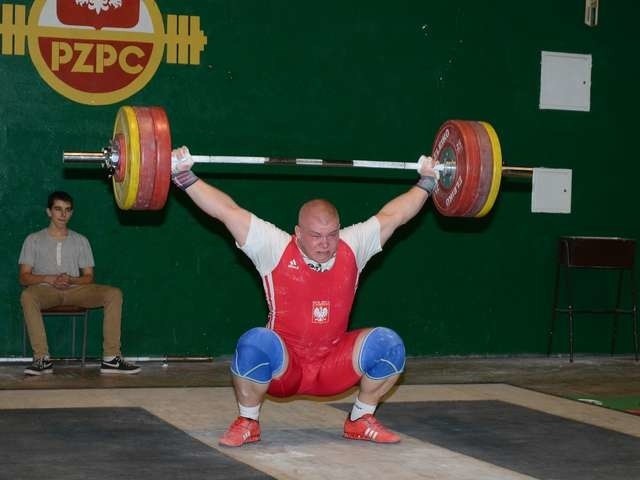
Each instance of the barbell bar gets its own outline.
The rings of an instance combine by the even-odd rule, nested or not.
[[[418,170],[419,162],[413,162],[356,160],[347,161],[304,158],[238,156],[193,155],[194,163],[215,164],[243,164],[266,165],[286,165],[309,166],[362,168],[408,170]],[[118,163],[112,159],[113,153],[106,149],[101,152],[63,152],[63,163],[82,163],[112,165]],[[523,177],[531,178],[533,167],[515,167],[502,165],[502,176]],[[445,171],[445,166],[436,166],[436,170]]]
[[[170,185],[172,144],[168,117],[163,107],[123,106],[117,112],[112,138],[108,145],[99,152],[63,152],[63,163],[102,164],[112,179],[115,199],[119,208],[126,210],[159,210],[165,205]],[[433,194],[433,201],[438,211],[447,216],[483,217],[492,209],[498,193],[502,176],[523,177],[532,178],[533,168],[503,166],[499,136],[488,122],[463,120],[448,120],[440,128],[435,138],[431,155],[438,161],[439,179]],[[419,162],[406,162],[355,160],[344,161],[307,158],[201,155],[192,155],[195,163],[225,164],[276,165],[419,170]]]
[[[309,158],[258,157],[250,156],[225,156],[203,155],[191,155],[194,163],[215,164],[243,164],[266,165],[287,165],[333,167],[374,168],[387,169],[418,170],[418,162],[371,161],[367,160],[352,160],[346,161]],[[63,152],[63,159],[64,163],[100,163],[117,169],[118,159],[114,159],[114,153],[107,148],[100,153],[82,152]]]

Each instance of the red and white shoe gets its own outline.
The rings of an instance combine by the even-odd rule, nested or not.
[[[348,415],[344,425],[344,437],[350,439],[371,441],[378,443],[397,443],[401,441],[401,437],[385,427],[371,414],[367,414],[356,420],[351,421]]]
[[[223,436],[219,440],[219,444],[222,445],[232,447],[239,447],[246,443],[256,442],[260,440],[261,432],[259,422],[255,420],[239,416],[230,426]]]

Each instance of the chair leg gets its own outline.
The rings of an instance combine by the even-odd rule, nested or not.
[[[569,353],[570,357],[569,359],[570,363],[573,362],[574,350],[574,318],[573,305],[572,301],[573,299],[572,290],[570,282],[570,272],[568,267],[565,271],[565,277],[567,301],[568,307],[567,305],[568,312],[569,322]]]
[[[81,367],[84,368],[86,359],[86,352],[87,336],[88,318],[89,310],[86,310],[84,316],[83,341]]]
[[[570,356],[569,360],[571,364],[573,362],[574,350],[574,320],[572,308],[570,305],[569,310],[569,352]]]
[[[638,362],[639,360],[639,349],[638,332],[637,309],[637,291],[635,273],[634,269],[631,269],[630,273],[631,283],[632,306],[633,328],[634,343],[635,361]]]
[[[557,312],[558,293],[559,281],[560,270],[560,266],[558,263],[556,270],[554,294],[552,314],[550,327],[548,333],[547,356],[550,356],[552,350],[553,344],[553,337]]]
[[[617,337],[619,308],[620,308],[621,297],[623,278],[624,270],[620,270],[619,274],[615,308],[613,319],[612,334],[611,351],[611,355],[613,355],[615,351],[615,346]]]
[[[638,362],[639,360],[639,350],[638,331],[637,312],[637,308],[634,304],[633,311],[633,331],[634,341],[635,361]]]
[[[72,358],[76,357],[75,353],[76,339],[76,316],[72,316],[72,343],[71,354]]]

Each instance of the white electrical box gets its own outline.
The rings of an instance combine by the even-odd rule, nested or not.
[[[571,213],[572,169],[534,168],[532,180],[532,198],[531,211],[535,213]]]
[[[580,111],[590,111],[590,95],[592,58],[590,54],[581,54],[541,51],[541,64],[540,109],[546,109]]]

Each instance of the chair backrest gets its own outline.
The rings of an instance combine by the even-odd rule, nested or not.
[[[635,261],[635,249],[636,243],[635,239],[615,237],[588,237],[568,236],[559,238],[558,263],[570,267],[578,267],[624,269],[633,269]]]

